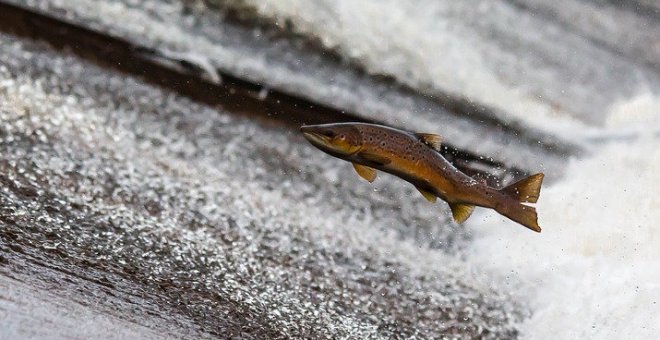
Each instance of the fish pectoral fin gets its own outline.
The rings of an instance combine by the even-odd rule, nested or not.
[[[385,165],[390,164],[391,160],[384,156],[383,156],[373,153],[365,151],[363,151],[358,154],[358,156],[367,161],[379,165]]]
[[[360,177],[364,178],[365,179],[370,182],[372,182],[376,179],[377,175],[376,169],[366,166],[355,163],[352,163],[354,168]]]
[[[449,203],[452,213],[454,219],[458,224],[462,223],[469,218],[474,210],[475,206],[466,204],[456,203]]]
[[[417,189],[423,196],[425,198],[430,202],[434,203],[437,199],[436,195],[426,190],[419,187],[416,187]]]
[[[442,137],[440,135],[427,133],[416,133],[415,135],[425,144],[433,149],[437,151],[441,150]]]

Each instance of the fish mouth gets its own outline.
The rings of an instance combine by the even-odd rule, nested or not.
[[[308,131],[303,131],[303,136],[311,143],[316,146],[321,146],[326,147],[330,145],[330,138],[322,134],[316,132]]]
[[[352,145],[349,141],[344,138],[338,139],[336,137],[338,132],[324,125],[313,125],[309,126],[304,126],[300,129],[304,137],[313,145],[319,149],[336,157],[340,157],[341,158],[349,156],[357,152],[360,148],[360,146]]]
[[[302,126],[300,129],[306,139],[311,143],[316,146],[322,146],[327,147],[331,145],[331,137],[323,134],[321,129],[317,126]]]

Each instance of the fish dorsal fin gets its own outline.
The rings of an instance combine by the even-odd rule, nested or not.
[[[436,195],[426,190],[419,187],[416,187],[419,192],[430,202],[434,203],[437,199]]]
[[[365,179],[371,183],[375,180],[377,175],[376,170],[370,167],[354,163],[353,162],[353,166],[359,176]]]
[[[468,219],[474,210],[475,206],[466,204],[454,203],[449,203],[454,220],[459,224],[463,222]]]
[[[363,151],[358,154],[358,156],[367,161],[373,163],[377,165],[385,165],[390,164],[391,160],[384,156],[379,155],[371,152],[365,151]]]
[[[416,133],[415,135],[425,144],[437,151],[440,151],[441,147],[442,137],[436,134],[424,133]]]

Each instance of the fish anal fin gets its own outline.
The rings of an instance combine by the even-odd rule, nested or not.
[[[417,189],[423,196],[425,198],[430,202],[434,203],[437,199],[437,196],[431,192],[419,187],[416,187]]]
[[[353,166],[359,176],[363,178],[371,183],[372,182],[376,179],[377,175],[377,174],[376,170],[370,167],[354,163],[353,162]]]
[[[437,151],[441,150],[442,137],[440,135],[427,133],[416,133],[415,135],[425,144]]]
[[[500,190],[505,193],[519,202],[523,202],[536,203],[539,197],[542,183],[544,177],[544,173],[538,173],[518,181]]]
[[[390,164],[391,160],[384,156],[374,153],[366,151],[362,151],[357,155],[361,158],[371,163],[373,163],[377,165],[385,165]]]
[[[452,213],[454,219],[458,224],[462,223],[469,218],[474,210],[475,206],[473,205],[458,203],[449,203]]]

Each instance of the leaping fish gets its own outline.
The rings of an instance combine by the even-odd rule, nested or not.
[[[489,208],[534,231],[540,232],[535,208],[522,203],[536,203],[539,196],[544,173],[537,173],[500,189],[493,188],[463,173],[456,168],[440,154],[441,137],[435,134],[421,133],[411,133],[380,125],[361,123],[336,123],[334,124],[310,125],[301,127],[301,132],[310,143],[328,154],[352,163],[358,175],[370,182],[374,181],[379,170],[395,175],[414,185],[428,201],[435,202],[437,197],[447,202],[451,209],[454,220],[458,223],[463,223],[471,214],[476,206]]]

